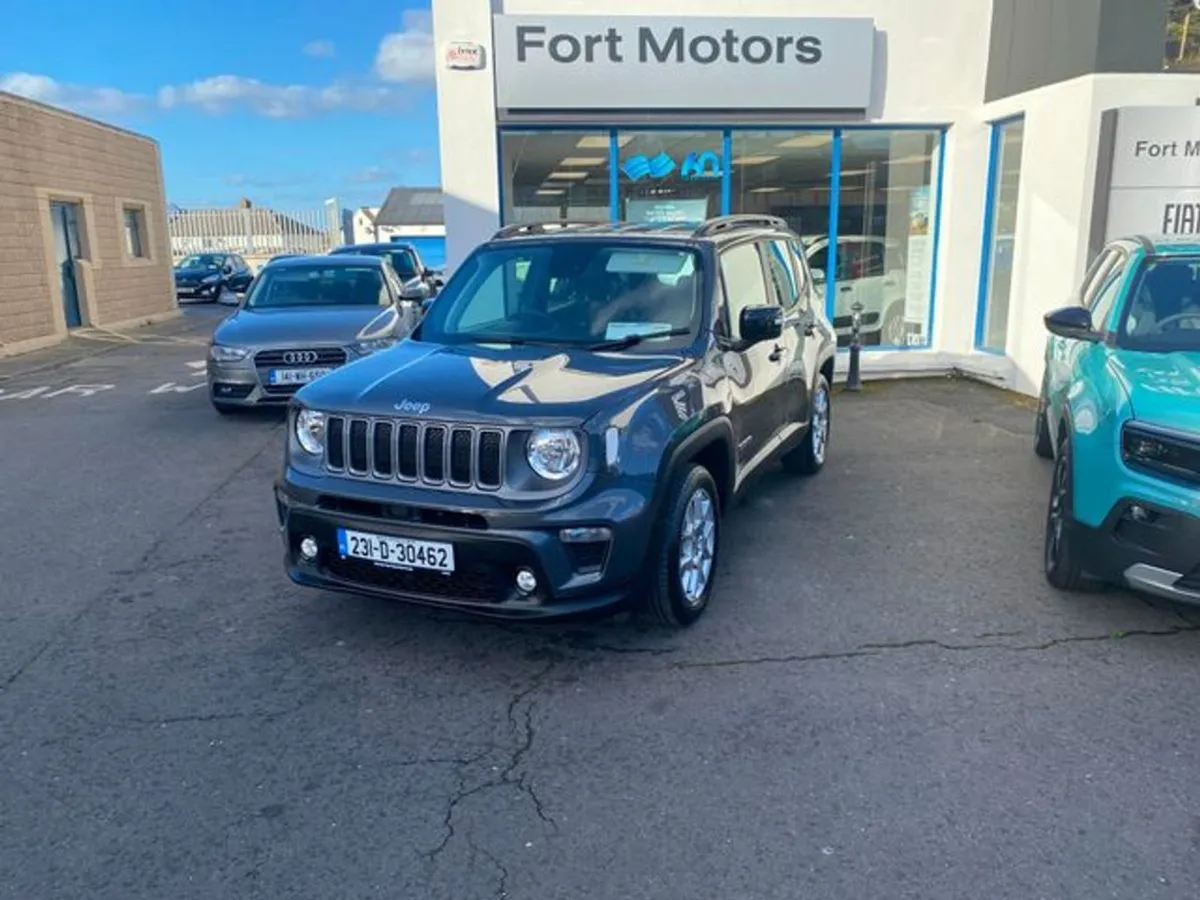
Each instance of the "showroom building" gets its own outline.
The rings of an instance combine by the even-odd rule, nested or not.
[[[8,93],[0,92],[0,356],[28,351],[60,341],[72,329],[82,327],[121,328],[178,315],[167,230],[162,167],[157,143],[147,137]]]
[[[1187,134],[1200,141],[1200,76],[1162,71],[1167,0],[975,0],[963,4],[934,0],[808,0],[799,18],[792,0],[656,0],[652,15],[629,14],[634,5],[613,0],[434,0],[442,180],[449,268],[503,224],[539,221],[682,221],[733,212],[781,215],[805,239],[810,267],[823,273],[826,306],[845,344],[852,307],[861,310],[864,372],[885,375],[963,371],[1030,394],[1038,389],[1045,339],[1040,317],[1048,310],[1071,302],[1087,264],[1111,234],[1164,231],[1163,189],[1200,201],[1200,162],[1183,157]],[[1176,166],[1148,156],[1146,146],[1176,141],[1181,150]]]

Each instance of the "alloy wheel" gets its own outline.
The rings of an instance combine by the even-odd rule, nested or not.
[[[818,464],[823,464],[826,456],[829,433],[830,407],[828,389],[822,386],[813,397],[813,404],[811,428],[813,457]]]
[[[716,507],[712,497],[706,488],[700,487],[693,492],[686,505],[680,528],[679,555],[679,584],[685,603],[694,608],[702,603],[711,580],[715,553],[716,527]]]

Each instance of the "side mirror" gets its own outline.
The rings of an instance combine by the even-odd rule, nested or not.
[[[749,307],[742,310],[739,317],[739,328],[743,346],[747,347],[766,341],[781,338],[783,326],[783,311],[779,306],[764,305]]]
[[[424,301],[430,298],[431,292],[429,284],[423,281],[413,281],[404,285],[400,295],[402,300],[417,301]]]
[[[1099,336],[1094,330],[1090,311],[1080,306],[1069,306],[1052,311],[1044,316],[1045,327],[1053,334],[1064,338],[1094,342],[1099,340]]]

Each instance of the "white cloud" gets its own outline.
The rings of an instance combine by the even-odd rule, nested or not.
[[[435,57],[431,15],[428,11],[408,10],[403,14],[401,31],[388,34],[383,38],[377,52],[374,69],[376,74],[381,80],[389,82],[413,82],[430,80],[434,77]]]
[[[117,115],[137,110],[147,104],[146,96],[125,92],[114,88],[67,84],[44,75],[18,72],[0,75],[0,91],[5,91],[34,100],[83,113],[98,115]]]
[[[306,55],[318,58],[333,58],[336,54],[335,44],[329,40],[314,40],[304,45],[302,52]]]
[[[339,111],[373,112],[398,110],[408,105],[408,95],[396,89],[384,86],[338,83],[322,87],[303,85],[277,85],[235,75],[219,75],[184,85],[162,87],[158,93],[158,104],[164,108],[192,107],[210,114],[221,114],[239,110],[248,110],[272,118],[296,118]]]
[[[391,182],[396,180],[396,174],[393,170],[383,166],[372,165],[347,174],[343,179],[347,184],[372,185]]]

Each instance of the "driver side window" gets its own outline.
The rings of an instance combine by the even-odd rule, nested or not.
[[[730,336],[736,340],[741,338],[739,317],[742,309],[769,304],[767,285],[762,263],[756,244],[744,243],[722,252],[720,262],[728,315]]]
[[[1121,293],[1121,289],[1124,283],[1126,271],[1126,267],[1123,261],[1109,270],[1103,281],[1099,283],[1090,308],[1092,319],[1092,326],[1097,332],[1106,333],[1110,330],[1108,326],[1113,308]]]

